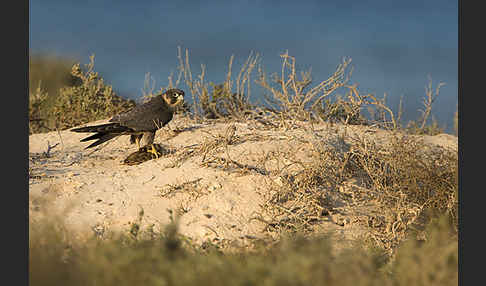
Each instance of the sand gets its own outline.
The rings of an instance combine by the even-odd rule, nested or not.
[[[242,123],[196,123],[188,119],[177,116],[170,124],[157,132],[155,142],[175,152],[134,166],[123,165],[122,160],[137,149],[136,144],[129,144],[129,136],[121,136],[95,149],[84,149],[89,143],[79,141],[89,134],[64,131],[29,135],[29,205],[30,223],[34,223],[44,216],[60,216],[71,233],[80,238],[96,236],[103,237],[116,232],[129,233],[135,223],[142,229],[157,233],[174,218],[178,220],[180,233],[195,243],[200,244],[206,241],[242,246],[255,239],[267,236],[265,220],[269,219],[265,203],[273,190],[267,186],[280,180],[276,171],[281,163],[270,161],[263,164],[265,155],[289,151],[305,160],[310,145],[318,141],[338,149],[339,138],[365,136],[378,144],[385,144],[390,136],[389,132],[366,126],[348,126],[324,123],[315,125],[301,123],[286,129],[266,128],[264,124],[256,122]],[[366,230],[346,218],[329,215],[328,219],[319,224],[319,231],[330,231],[337,235],[343,242],[355,239]],[[232,144],[208,153],[205,158],[201,153],[190,157],[190,153],[212,138],[223,136],[229,125],[234,125],[236,129]],[[457,137],[445,133],[434,136],[423,136],[424,144],[432,148],[440,147],[457,150]],[[224,158],[240,163],[239,167],[233,164],[210,162],[213,158]],[[179,154],[189,154],[186,160],[176,160]],[[101,120],[88,125],[103,123],[108,120]]]

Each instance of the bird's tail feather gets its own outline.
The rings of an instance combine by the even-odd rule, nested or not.
[[[98,133],[94,135],[89,137],[82,140],[80,141],[85,141],[95,139],[99,139],[85,148],[86,149],[94,147],[105,142],[118,136],[120,134],[112,133]],[[92,139],[87,139],[90,138]],[[97,137],[94,137],[95,136]],[[92,138],[93,137],[95,138]]]
[[[123,133],[131,130],[129,127],[122,126],[118,123],[109,123],[93,126],[88,126],[77,128],[71,129],[71,131],[76,132],[96,132],[92,135],[87,137],[80,140],[82,142],[98,139],[98,140],[94,142],[90,145],[86,147],[86,149],[94,147],[98,145],[116,137],[123,134]]]
[[[90,132],[111,133],[119,133],[130,130],[130,128],[123,126],[122,126],[118,123],[106,123],[108,124],[104,124],[93,126],[88,126],[77,128],[71,129],[71,131],[76,132]]]
[[[81,139],[80,142],[83,142],[92,140],[101,138],[101,137],[106,135],[108,133],[101,132],[99,133],[95,133],[95,134],[85,138]]]

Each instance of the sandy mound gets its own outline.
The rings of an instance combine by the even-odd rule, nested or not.
[[[88,135],[66,131],[29,135],[29,190],[31,223],[44,214],[60,214],[71,231],[80,236],[103,236],[112,231],[130,232],[135,222],[142,230],[151,229],[156,233],[175,216],[179,215],[179,231],[197,244],[208,240],[214,243],[228,242],[232,244],[243,245],[252,239],[264,237],[269,218],[266,213],[265,204],[272,191],[268,184],[280,182],[276,170],[286,163],[263,159],[270,154],[289,151],[303,159],[311,155],[307,151],[312,144],[320,142],[338,149],[343,147],[339,138],[365,136],[374,142],[385,144],[390,133],[364,126],[318,125],[289,126],[288,130],[267,129],[265,124],[256,122],[244,123],[195,123],[187,119],[177,117],[166,127],[158,132],[154,141],[173,151],[170,155],[133,166],[120,164],[126,156],[137,149],[136,145],[129,144],[129,136],[122,136],[94,150],[83,150],[88,144],[79,140]],[[330,215],[328,219],[319,224],[319,230],[331,230],[343,240],[352,240],[366,230],[348,220]],[[424,142],[430,146],[457,149],[457,137],[442,134],[435,136],[424,136]],[[232,124],[236,127],[228,145],[214,143],[226,140],[228,129]],[[105,123],[97,121],[89,124]]]

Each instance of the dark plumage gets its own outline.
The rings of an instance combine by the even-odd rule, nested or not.
[[[143,136],[147,145],[152,144],[155,136],[155,132],[167,124],[173,117],[174,111],[177,105],[183,101],[184,93],[181,89],[168,89],[165,93],[155,96],[147,102],[137,106],[127,112],[116,115],[109,120],[110,123],[93,126],[89,126],[72,129],[73,132],[96,132],[95,134],[82,139],[81,142],[98,139],[86,148],[91,148],[107,141],[121,135],[131,135],[130,140],[131,143],[139,143]]]

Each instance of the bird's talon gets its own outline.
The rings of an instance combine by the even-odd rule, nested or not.
[[[159,157],[159,153],[156,149],[154,144],[151,144],[150,148],[147,149],[147,152],[155,155],[155,158],[158,159]]]

